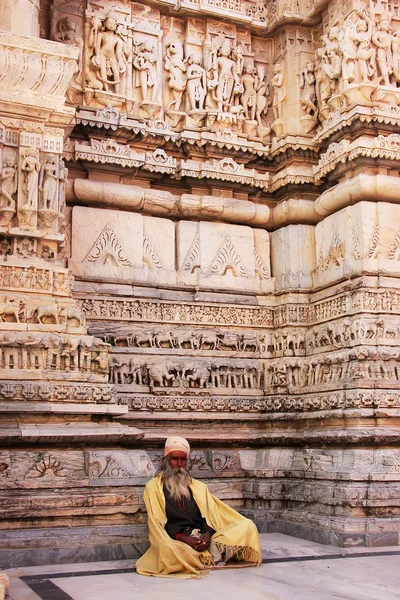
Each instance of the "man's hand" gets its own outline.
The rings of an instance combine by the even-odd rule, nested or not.
[[[187,544],[193,548],[196,549],[199,544],[199,538],[191,536],[187,536],[181,535],[179,537],[179,541],[180,541]]]
[[[211,537],[210,532],[207,532],[201,535],[197,545],[195,548],[199,552],[207,550],[210,544]]]

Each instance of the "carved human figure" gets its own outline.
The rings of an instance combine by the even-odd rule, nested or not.
[[[400,82],[400,37],[397,31],[393,31],[392,38],[392,65],[393,81],[394,85],[398,85]]]
[[[17,166],[13,158],[8,158],[3,163],[3,168],[0,177],[1,186],[0,189],[0,208],[8,208],[11,210],[15,211],[16,203],[13,197],[17,190]]]
[[[246,120],[247,119],[255,120],[257,104],[257,96],[258,78],[256,70],[254,66],[248,63],[244,68],[244,72],[241,77],[241,82],[243,86],[244,90],[241,96],[241,104],[244,108]]]
[[[269,86],[266,79],[266,73],[264,67],[258,66],[257,69],[256,101],[256,106],[255,117],[259,126],[269,126],[267,114],[270,103],[269,97],[270,95]]]
[[[350,31],[349,36],[351,41],[355,44],[356,48],[355,58],[357,69],[356,78],[358,83],[361,82],[369,82],[376,70],[375,57],[376,53],[375,49],[371,46],[372,30],[373,25],[371,20],[366,15],[359,13],[360,17]]]
[[[65,204],[66,190],[66,186],[68,179],[68,169],[66,168],[64,160],[60,157],[59,161],[58,174],[58,210],[60,214],[64,214]]]
[[[190,110],[204,110],[204,107],[207,90],[206,85],[206,70],[201,66],[202,58],[200,53],[193,53],[188,59],[188,65],[186,74],[187,80],[187,85],[186,89],[189,102]]]
[[[120,92],[121,75],[126,71],[125,49],[123,39],[117,34],[117,21],[114,13],[109,12],[103,22],[98,18],[94,16],[91,36],[91,40],[93,40],[94,54],[92,58],[92,63],[95,68],[99,70],[99,78],[103,85],[104,91],[109,91],[110,85],[116,93]]]
[[[133,62],[133,66],[136,72],[136,86],[141,88],[142,101],[148,101],[155,102],[157,97],[158,88],[157,81],[157,56],[154,50],[153,44],[150,40],[146,40],[137,46],[137,53]]]
[[[315,74],[316,82],[315,87],[316,93],[317,103],[320,108],[326,106],[327,102],[332,95],[331,88],[331,81],[329,76],[326,71],[325,66],[327,62],[325,47],[321,47],[316,50],[315,60]]]
[[[83,39],[77,32],[77,22],[69,16],[60,19],[57,24],[53,36],[55,40],[68,45],[74,46],[79,48],[79,52],[77,68],[73,80],[76,83],[80,85],[79,78],[82,71],[83,49]]]
[[[232,104],[234,88],[235,85],[240,86],[240,81],[236,62],[232,57],[232,50],[229,43],[226,39],[217,51],[215,46],[212,46],[210,55],[212,78],[208,85],[209,89],[214,91],[214,99],[217,103],[218,111],[223,112],[227,112]]]
[[[39,188],[41,195],[41,203],[40,208],[42,209],[58,211],[58,168],[57,159],[54,154],[48,154],[41,168],[39,179]]]
[[[315,67],[313,61],[308,61],[305,67],[300,74],[300,88],[302,92],[300,100],[303,110],[307,115],[316,116],[317,112],[316,102],[315,81]]]
[[[274,65],[273,72],[274,70],[274,75],[271,81],[271,85],[273,89],[273,95],[272,106],[274,118],[275,120],[282,119],[283,113],[283,103],[286,95],[286,91],[284,85],[284,75],[282,66],[279,62]]]
[[[172,101],[166,106],[166,111],[172,108],[177,111],[179,111],[181,104],[182,96],[186,86],[187,79],[186,74],[187,68],[183,56],[183,47],[181,42],[175,40],[168,43],[166,47],[166,53],[164,59],[164,68],[169,74],[167,77],[167,82],[172,94]]]
[[[323,43],[322,52],[320,55],[321,63],[321,67],[324,73],[327,77],[326,81],[328,89],[324,92],[327,100],[332,94],[337,93],[342,70],[342,66],[343,56],[341,48],[341,44],[342,36],[337,25],[330,28],[328,35],[323,37]]]
[[[40,165],[38,154],[38,151],[34,148],[26,149],[23,157],[21,169],[24,174],[24,179],[23,186],[25,194],[25,206],[31,208],[37,209],[38,205],[38,189]]]
[[[393,70],[392,63],[393,65],[392,54],[392,35],[389,30],[391,21],[391,15],[387,13],[382,15],[378,25],[378,29],[372,36],[372,43],[377,47],[376,54],[376,62],[379,69],[380,81],[381,83],[382,79],[385,86],[390,86],[390,76]]]

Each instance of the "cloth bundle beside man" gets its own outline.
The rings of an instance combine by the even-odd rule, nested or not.
[[[253,522],[241,515],[211,494],[205,484],[190,477],[186,467],[190,452],[190,447],[188,441],[178,436],[173,436],[166,439],[162,464],[156,475],[145,487],[144,496],[148,517],[150,547],[137,562],[136,569],[139,574],[152,576],[189,578],[198,576],[204,571],[215,566],[223,566],[228,561],[244,563],[249,566],[258,566],[262,563],[258,532]]]

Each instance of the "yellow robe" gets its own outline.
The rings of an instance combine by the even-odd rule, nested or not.
[[[199,552],[182,542],[172,539],[164,529],[167,522],[165,500],[162,477],[158,475],[146,484],[144,492],[144,499],[148,514],[149,537],[150,547],[136,563],[136,570],[139,574],[152,576],[190,578],[197,577],[205,570],[213,565],[212,557],[209,551]],[[190,489],[202,515],[206,520],[208,525],[217,532],[211,537],[221,552],[227,548],[235,550],[236,559],[244,561],[250,565],[257,566],[261,565],[261,554],[259,538],[256,526],[252,521],[244,517],[210,493],[206,485],[198,480],[192,479]]]

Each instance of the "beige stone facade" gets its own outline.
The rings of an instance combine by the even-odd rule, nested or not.
[[[0,518],[0,563],[4,566],[135,556],[147,545],[142,489],[159,464],[162,443],[168,432],[188,436],[193,448],[193,475],[209,482],[213,492],[255,519],[261,531],[280,531],[339,546],[399,544],[400,522],[400,207],[400,134],[400,7],[395,0],[290,1],[276,0],[174,0],[130,1],[0,0],[0,468],[2,511]]]

